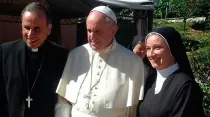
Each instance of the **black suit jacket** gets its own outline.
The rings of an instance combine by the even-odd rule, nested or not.
[[[24,114],[26,100],[25,99],[27,89],[26,88],[26,74],[25,68],[27,63],[25,61],[26,47],[25,43],[22,39],[14,41],[5,43],[0,46],[0,104],[2,108],[1,116],[6,117],[22,117]],[[55,92],[58,83],[61,76],[67,59],[68,51],[65,49],[51,42],[47,41],[47,49],[46,53],[40,73],[31,95],[34,99],[32,102],[30,111],[29,112],[30,117],[54,117],[54,108],[57,100],[57,96]]]

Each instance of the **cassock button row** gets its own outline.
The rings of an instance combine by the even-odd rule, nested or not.
[[[90,109],[94,112],[96,111],[94,108]]]
[[[85,107],[88,107],[89,104],[87,103],[86,102]]]
[[[92,112],[89,114],[94,115],[96,115]]]

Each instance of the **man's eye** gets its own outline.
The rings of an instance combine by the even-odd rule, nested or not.
[[[34,32],[39,32],[40,30],[39,26],[38,28],[37,26],[34,30],[36,31]]]
[[[91,33],[91,30],[89,29],[86,31],[89,33]]]
[[[23,27],[24,30],[30,30],[30,28],[28,27]]]
[[[97,29],[95,32],[96,34],[100,32],[98,31]]]

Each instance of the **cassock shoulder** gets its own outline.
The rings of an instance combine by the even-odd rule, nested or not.
[[[116,48],[117,49],[113,50],[112,56],[115,56],[112,58],[116,58],[115,59],[120,61],[124,63],[124,65],[130,69],[132,69],[132,71],[138,71],[137,69],[141,70],[138,72],[142,72],[140,73],[141,75],[144,68],[142,67],[144,66],[143,61],[140,57],[133,53],[132,51],[117,43]]]
[[[85,58],[89,58],[90,54],[91,56],[92,51],[91,46],[90,48],[89,44],[84,44],[84,45],[77,47],[70,51],[68,57],[72,59],[81,59],[87,57]]]
[[[12,56],[13,56],[20,52],[23,52],[25,47],[25,41],[24,43],[23,39],[18,39],[20,40],[17,40],[9,42],[4,43],[0,45],[1,51],[1,56],[4,58],[6,58],[11,55]]]
[[[1,47],[8,47],[13,46],[17,44],[18,44],[23,41],[22,39],[18,39],[18,40],[7,42],[6,42],[2,44],[1,43]]]
[[[69,52],[67,48],[62,47],[62,46],[50,41],[48,41],[51,46],[51,50],[52,49],[55,51],[62,52],[59,54],[68,54],[68,52]]]
[[[181,88],[185,83],[190,82],[194,82],[194,79],[192,78],[188,75],[184,73],[179,70],[176,71],[168,77],[168,82],[169,82],[171,83],[167,83],[171,86],[169,87],[174,87],[172,86],[179,88]]]
[[[194,108],[196,113],[197,112],[199,111],[199,112],[201,115],[203,110],[202,107],[203,93],[199,85],[193,78],[188,75],[184,73],[179,70],[176,71],[176,72],[169,76],[171,77],[168,78],[171,78],[167,84],[167,85],[171,85],[166,87],[170,87],[169,90],[172,89],[175,95],[176,104],[182,104],[184,109],[186,109],[182,111],[185,112],[185,110],[187,114],[190,114],[186,111],[192,111]],[[196,111],[196,107],[197,109],[197,111]],[[192,117],[194,117],[193,115]],[[188,109],[190,110],[187,110]]]
[[[177,94],[176,95],[173,106],[172,115],[175,116],[192,117],[205,117],[202,105],[203,99],[203,94],[201,89],[198,84],[194,81],[186,82],[180,87],[180,88]]]
[[[23,46],[24,46],[24,41],[21,39],[17,40],[4,43],[0,45],[2,49],[2,51],[12,51],[10,50],[14,51],[18,49],[15,48],[19,48]]]
[[[137,60],[138,59],[139,61],[140,57],[135,54],[130,50],[121,45],[117,43],[117,50],[116,48],[117,53],[121,54],[121,53],[128,57],[131,57],[129,58]]]

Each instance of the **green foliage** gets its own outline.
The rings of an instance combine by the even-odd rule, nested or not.
[[[153,28],[164,27],[166,26],[173,27],[177,30],[182,34],[184,32],[183,25],[182,23],[178,22],[174,23],[170,23],[165,20],[153,20]],[[190,23],[187,23],[186,28],[186,30],[190,30]]]
[[[154,14],[154,18],[161,19],[162,19],[162,13],[160,9],[157,8],[159,7],[155,7]]]
[[[193,70],[195,77],[199,79],[199,81],[203,82],[201,83],[206,83],[210,81],[210,47],[206,46],[207,47],[204,47],[200,49],[199,49],[196,51],[190,53],[189,56],[191,62],[191,66],[193,69]]]
[[[204,46],[210,46],[208,45],[210,42],[210,31],[198,31],[190,29],[190,31],[189,29],[185,35],[187,37],[192,40],[196,40],[204,44],[206,45]]]
[[[205,47],[200,49],[196,51],[190,53],[189,56],[190,61],[191,65],[191,66],[193,70],[194,75],[200,84],[201,87],[204,93],[204,102],[203,107],[204,105],[204,110],[207,116],[210,117],[210,47],[208,46]]]
[[[182,36],[183,42],[186,48],[186,49],[187,52],[191,52],[197,50],[202,47],[203,47],[201,43],[200,42],[196,40],[192,40],[185,36]]]
[[[119,20],[133,20],[133,10],[131,9],[125,9],[127,8],[123,9],[122,8],[115,11],[115,12],[118,19]]]
[[[206,17],[206,21],[210,20],[209,19],[208,15],[209,17],[210,7],[210,1],[208,0],[198,0],[197,3],[198,1],[197,9],[195,13],[196,16],[202,16]]]
[[[193,15],[198,9],[198,1],[196,0],[173,0],[174,8],[173,6],[174,10],[173,8],[174,12],[175,12],[178,14],[176,15],[184,18],[187,18]]]
[[[208,83],[200,85],[204,93],[204,102],[203,107],[204,105],[204,111],[207,117],[210,117],[210,97],[209,99],[210,93],[210,83]]]
[[[155,18],[161,18],[162,20],[163,17],[166,18],[168,18],[166,17],[172,13],[174,12],[172,12],[173,8],[174,5],[172,4],[174,0],[159,0],[158,4],[156,5],[154,14]]]
[[[195,14],[199,12],[197,11],[202,11],[202,13],[204,13],[210,10],[203,10],[204,5],[206,9],[207,4],[206,6],[201,2],[199,1],[209,1],[207,0],[159,0],[159,1],[155,8],[155,16],[154,14],[155,18],[161,17],[162,19],[163,17],[166,18],[169,16],[172,17],[180,17],[187,18],[194,15]],[[209,9],[208,7],[207,9]]]
[[[191,26],[192,29],[197,30],[202,30],[203,31],[207,29],[208,23],[207,21],[200,21],[196,22],[193,22]]]

